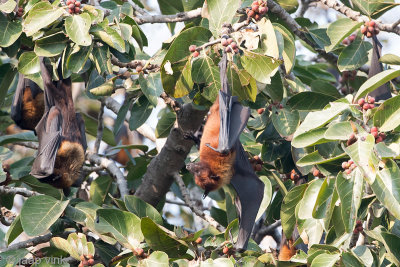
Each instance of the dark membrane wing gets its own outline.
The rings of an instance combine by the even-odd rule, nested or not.
[[[22,119],[22,105],[23,97],[25,86],[25,82],[24,75],[20,73],[18,82],[14,96],[11,108],[11,117],[18,126],[21,123]]]
[[[87,148],[87,144],[85,132],[85,126],[84,121],[81,114],[80,113],[76,113],[76,118],[79,128],[80,135],[81,139],[80,142],[82,145],[85,152]]]
[[[235,248],[239,250],[246,249],[255,221],[257,214],[263,198],[264,190],[264,184],[255,173],[239,140],[236,144],[236,159],[234,164],[235,172],[230,184],[232,184],[237,193],[237,197],[235,203],[239,216],[239,233]]]

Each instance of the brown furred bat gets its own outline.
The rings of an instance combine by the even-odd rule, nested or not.
[[[42,117],[44,112],[44,94],[37,84],[30,80],[25,78],[23,74],[19,74],[19,79],[11,108],[11,117],[14,121],[21,129],[30,130],[34,130],[36,126]]]
[[[53,82],[52,77],[44,62],[44,58],[40,58],[40,64],[45,90],[45,109],[43,117],[35,128],[39,141],[38,153],[35,159],[32,167],[31,174],[42,182],[48,183],[57,188],[69,188],[77,179],[85,159],[85,152],[87,147],[86,140],[84,122],[80,114],[75,112],[72,96],[71,87],[71,79],[69,78]],[[59,77],[61,77],[61,72],[59,69]]]
[[[247,123],[250,115],[250,109],[242,106],[236,97],[232,97],[227,80],[227,56],[225,52],[219,64],[222,87],[214,104],[211,108],[206,123],[204,127],[200,145],[200,161],[195,163],[188,164],[186,168],[194,174],[196,183],[205,190],[205,196],[211,191],[216,190],[226,184],[231,183],[237,193],[237,197],[235,203],[239,216],[239,233],[235,248],[240,250],[246,249],[261,202],[263,198],[264,186],[263,182],[257,177],[240,142],[239,137]]]

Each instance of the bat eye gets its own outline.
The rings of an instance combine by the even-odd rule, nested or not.
[[[217,181],[221,178],[220,177],[216,175],[212,175],[209,177],[215,181]]]

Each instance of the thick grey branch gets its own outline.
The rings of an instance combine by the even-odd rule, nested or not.
[[[0,195],[5,194],[17,194],[21,195],[25,197],[30,197],[38,195],[42,195],[41,194],[33,191],[31,191],[25,188],[13,187],[4,186],[0,186]]]
[[[151,161],[143,178],[142,183],[134,194],[138,197],[154,206],[162,199],[168,191],[173,181],[172,174],[179,171],[184,166],[184,162],[194,143],[193,141],[185,138],[183,134],[190,132],[195,132],[200,127],[205,115],[207,111],[196,110],[192,104],[184,104],[177,114],[177,122],[171,131],[164,146],[156,157]]]
[[[173,176],[179,187],[185,202],[194,213],[201,218],[206,221],[212,226],[214,227],[221,232],[225,232],[225,228],[222,226],[210,216],[204,213],[203,209],[197,207],[191,199],[189,193],[189,192],[184,183],[181,176],[180,177],[179,173],[175,172]]]
[[[3,250],[3,252],[20,249],[22,248],[26,248],[35,246],[39,244],[45,243],[50,241],[50,239],[54,236],[50,233],[44,235],[35,237],[31,239],[14,244]]]
[[[176,14],[170,15],[149,15],[139,16],[134,18],[135,20],[138,24],[155,23],[169,23],[180,22],[190,20],[201,16],[201,12],[202,8],[197,8],[197,9],[185,12],[181,12]]]
[[[123,197],[128,194],[128,188],[126,180],[123,174],[113,161],[90,152],[87,152],[87,158],[92,164],[96,164],[104,168],[116,179],[117,185],[119,189],[121,197]]]

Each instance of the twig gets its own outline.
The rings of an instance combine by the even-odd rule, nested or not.
[[[129,193],[128,190],[127,182],[123,174],[113,161],[90,152],[87,152],[87,157],[91,163],[96,164],[104,168],[115,178],[122,198]]]
[[[143,67],[143,70],[145,70],[148,72],[155,72],[159,71],[160,67],[159,65],[155,64],[151,64],[146,60],[134,60],[127,63],[121,62],[114,56],[112,56],[111,61],[112,64],[117,66],[121,68],[125,68],[136,69],[137,66],[139,66]]]
[[[176,14],[170,15],[146,15],[142,16],[134,17],[135,21],[140,25],[141,24],[152,23],[150,24],[157,23],[170,23],[186,21],[191,20],[193,19],[201,16],[201,12],[202,8],[197,8],[197,9],[185,12],[181,12]]]
[[[179,112],[180,111],[182,107],[180,103],[174,99],[169,96],[169,95],[164,92],[159,96],[163,99],[165,103],[171,107],[175,112]]]
[[[394,23],[392,24],[391,28],[393,29],[397,27],[400,23],[400,19],[398,20]]]
[[[176,201],[172,200],[165,200],[165,203],[176,205],[189,207],[189,205],[187,203],[183,202]],[[208,210],[208,209],[202,206],[203,207],[197,207],[200,209],[204,210]]]
[[[3,225],[8,226],[10,226],[11,225],[13,220],[15,219],[16,215],[15,213],[11,211],[4,207],[1,207],[0,216],[0,221]]]
[[[296,12],[296,17],[299,18],[304,17],[304,15],[308,9],[310,5],[310,3],[314,1],[315,0],[301,0],[300,3],[300,5],[297,11]]]
[[[29,190],[25,188],[13,187],[4,186],[0,186],[0,195],[5,194],[18,194],[25,197],[30,197],[39,195],[43,195],[42,194],[32,191]]]
[[[206,221],[212,226],[214,227],[221,232],[225,231],[224,227],[221,225],[210,216],[204,213],[204,211],[195,206],[193,202],[190,198],[189,193],[180,175],[176,172],[173,175],[173,176],[178,185],[183,196],[185,202],[194,213],[198,216]]]
[[[35,237],[31,239],[14,244],[3,250],[2,252],[11,251],[9,250],[14,250],[36,246],[36,245],[44,243],[49,242],[52,237],[53,237],[52,233],[49,233],[44,235]]]
[[[148,14],[148,12],[144,9],[142,8],[131,0],[128,0],[128,2],[135,10],[136,11],[141,14],[144,15]]]
[[[361,13],[356,11],[355,11],[341,3],[340,3],[335,0],[318,0],[322,3],[328,7],[333,9],[343,14],[349,18],[356,21],[361,22],[366,22],[370,20],[367,16],[359,14]],[[398,25],[400,22],[398,21],[393,24],[385,24],[381,23],[378,21],[376,21],[376,25],[380,31],[392,32],[398,35],[400,35],[400,28]]]
[[[91,167],[87,166],[83,166],[82,169],[84,172],[88,172],[88,173],[92,172],[96,172],[99,171],[104,170],[104,167],[102,166],[93,166]]]
[[[156,141],[156,139],[154,131],[148,124],[143,124],[143,125],[137,128],[136,131],[145,137],[154,142]],[[121,106],[118,102],[111,97],[107,97],[104,99],[105,105],[105,106],[116,114],[118,114],[119,110],[120,110]],[[129,122],[131,116],[129,110],[125,119],[125,120]]]
[[[98,116],[98,124],[96,140],[94,146],[94,153],[98,154],[101,142],[103,136],[104,122],[103,124],[104,106],[105,106],[104,101],[101,100],[101,105],[100,110]]]
[[[37,149],[36,150],[38,149],[38,144],[34,142],[18,142],[14,143],[14,145],[18,145],[33,149]]]

